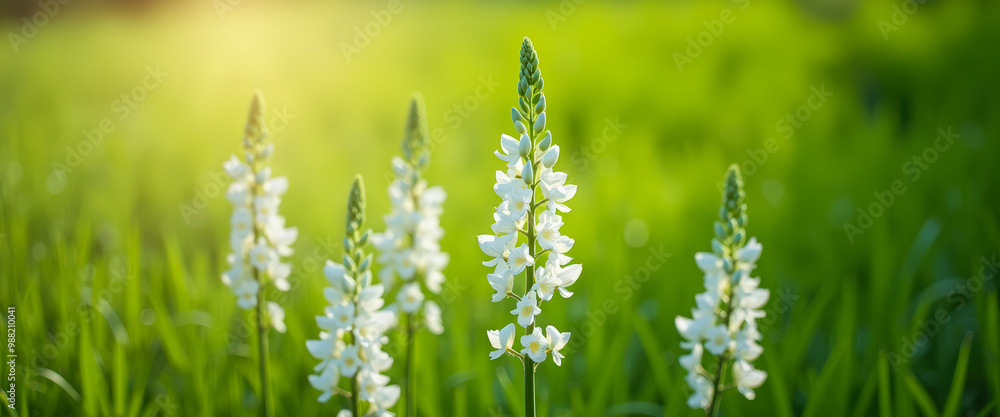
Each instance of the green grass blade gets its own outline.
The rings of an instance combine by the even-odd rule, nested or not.
[[[878,389],[879,395],[879,407],[880,417],[893,417],[892,411],[890,379],[888,362],[884,351],[880,351],[879,355],[878,364],[879,385]]]
[[[929,394],[924,388],[913,374],[908,368],[905,368],[900,370],[903,381],[923,414],[928,417],[937,417],[939,414]]]
[[[961,400],[964,388],[970,355],[973,335],[973,332],[968,332],[965,337],[961,346],[958,357],[951,386],[944,409],[942,413],[942,417],[957,417],[961,406]]]

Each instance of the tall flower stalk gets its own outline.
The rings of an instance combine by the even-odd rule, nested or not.
[[[719,219],[714,225],[715,236],[712,240],[712,253],[696,253],[695,259],[698,266],[704,273],[704,292],[697,295],[691,318],[677,316],[675,320],[676,327],[684,340],[680,346],[691,351],[678,360],[687,372],[686,381],[694,391],[687,401],[688,407],[704,409],[709,417],[717,415],[721,401],[720,394],[734,387],[749,400],[755,399],[754,390],[763,384],[768,373],[754,368],[752,364],[764,350],[758,343],[762,337],[757,327],[756,320],[766,315],[761,309],[769,298],[769,290],[759,288],[760,278],[751,276],[762,251],[762,245],[753,237],[747,239],[745,228],[748,221],[742,177],[738,165],[732,165],[727,172]],[[710,356],[708,362],[714,363],[714,374],[702,366],[706,350]],[[732,370],[732,383],[726,384],[727,368]]]
[[[262,415],[269,416],[273,414],[270,387],[268,332],[271,327],[282,334],[285,330],[283,309],[275,302],[265,300],[265,290],[271,285],[281,291],[287,291],[290,286],[287,280],[292,265],[281,262],[281,257],[292,255],[291,245],[297,239],[297,228],[285,228],[285,218],[278,214],[281,197],[288,188],[286,177],[271,177],[271,169],[267,164],[275,152],[264,120],[265,104],[262,96],[258,91],[253,98],[242,143],[243,159],[233,155],[223,166],[233,181],[227,191],[227,197],[234,206],[231,222],[232,229],[230,239],[231,252],[227,259],[231,267],[222,274],[222,281],[234,291],[239,306],[247,310],[256,309],[258,359],[262,408]]]
[[[412,100],[402,146],[404,157],[393,157],[392,167],[396,177],[389,187],[389,195],[392,206],[391,212],[384,218],[387,230],[372,237],[379,254],[377,260],[382,267],[379,272],[380,279],[389,290],[400,285],[392,309],[405,313],[406,351],[405,369],[406,417],[417,416],[415,380],[416,376],[415,352],[417,331],[424,325],[432,334],[441,334],[444,330],[441,318],[441,308],[432,300],[425,299],[424,289],[434,294],[440,294],[445,277],[442,272],[449,262],[448,254],[442,252],[439,242],[444,233],[439,220],[447,194],[441,186],[429,187],[422,175],[429,163],[429,134],[422,97],[416,93]]]
[[[331,285],[324,289],[324,296],[329,303],[323,314],[316,317],[317,325],[322,330],[318,340],[308,340],[305,345],[310,354],[321,362],[314,367],[315,374],[309,376],[310,385],[323,392],[317,399],[324,404],[335,395],[342,395],[350,399],[350,410],[340,410],[337,417],[354,416],[393,416],[388,410],[398,401],[400,393],[399,385],[388,385],[390,378],[381,373],[392,367],[393,359],[381,349],[389,340],[384,334],[396,321],[396,313],[384,308],[382,284],[372,285],[372,257],[365,249],[372,237],[371,229],[363,231],[366,218],[366,200],[363,180],[360,175],[355,177],[349,196],[344,244],[343,264],[327,261],[323,273]],[[349,379],[350,391],[339,387],[341,377]]]
[[[565,255],[573,246],[574,240],[560,233],[563,222],[559,213],[571,211],[564,203],[576,195],[576,185],[566,185],[567,174],[552,170],[559,157],[559,145],[553,145],[551,132],[546,130],[546,102],[537,54],[530,40],[526,37],[521,45],[518,90],[518,107],[511,108],[511,118],[520,139],[501,134],[501,150],[495,152],[496,157],[507,163],[506,171],[497,171],[494,191],[503,200],[494,213],[493,234],[478,235],[478,242],[483,252],[493,259],[483,263],[495,269],[487,278],[495,292],[492,302],[500,302],[508,298],[516,299],[516,306],[511,312],[525,332],[520,341],[523,348],[519,351],[513,348],[516,328],[512,322],[500,330],[488,330],[488,338],[496,351],[489,353],[492,360],[506,354],[520,358],[524,365],[525,417],[535,417],[535,369],[550,353],[556,365],[561,365],[562,355],[559,351],[569,342],[570,332],[560,332],[552,325],[547,326],[543,334],[538,318],[543,301],[550,301],[557,292],[566,299],[572,295],[566,288],[576,282],[583,270],[580,264],[568,265],[572,258]],[[514,277],[524,271],[524,294],[514,294]],[[526,242],[518,246],[518,235],[524,236]],[[547,258],[544,265],[535,267],[543,256]],[[541,191],[542,198],[536,198],[536,190]]]

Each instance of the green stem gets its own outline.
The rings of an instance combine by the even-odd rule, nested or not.
[[[525,417],[535,417],[536,413],[535,400],[535,363],[529,356],[525,355],[524,360],[525,386]],[[532,187],[532,200],[527,214],[526,229],[528,250],[533,260],[536,256],[535,243],[535,204],[534,187]],[[532,176],[539,175],[535,169],[535,135],[534,128],[535,116],[533,107],[529,107],[528,123],[529,137],[532,144],[527,163],[532,165]],[[534,270],[533,266],[527,266],[525,277],[525,295],[534,284]],[[535,327],[534,323],[526,328],[526,335],[532,334]],[[530,106],[531,97],[526,98]]]
[[[267,336],[268,332],[264,319],[265,315],[265,282],[257,268],[251,265],[254,279],[258,284],[256,312],[259,364],[260,385],[262,406],[261,415],[265,417],[273,416],[270,386],[269,349]],[[260,163],[256,157],[250,165],[253,176],[256,179]],[[254,244],[261,234],[255,220],[252,237]],[[251,202],[252,216],[256,214],[256,198]],[[255,183],[251,194],[257,195],[259,185]]]
[[[406,371],[406,401],[407,411],[404,417],[416,417],[417,414],[415,382],[416,378],[415,371],[415,344],[416,313],[408,313],[407,336],[407,348]]]
[[[269,417],[273,415],[270,398],[270,388],[269,349],[267,335],[267,328],[264,322],[264,305],[265,301],[264,297],[263,284],[257,293],[257,320],[258,340],[259,362],[260,383],[262,399],[262,416]],[[259,272],[254,268],[254,277],[260,283]]]
[[[721,382],[721,379],[724,372],[722,368],[724,364],[724,353],[723,355],[719,355],[716,368],[716,374],[713,381],[713,392],[711,402],[706,414],[709,417],[716,417],[718,414],[720,403],[721,405],[720,393],[718,388]]]

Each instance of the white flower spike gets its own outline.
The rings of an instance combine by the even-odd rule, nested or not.
[[[505,165],[505,169],[496,171],[493,190],[501,200],[492,215],[494,223],[491,227],[493,233],[476,236],[479,246],[488,259],[482,263],[494,270],[485,275],[494,293],[490,299],[495,303],[511,298],[518,301],[511,312],[517,325],[526,329],[520,340],[524,348],[518,351],[512,349],[516,327],[514,323],[507,324],[501,331],[491,330],[486,333],[495,350],[490,353],[490,359],[497,359],[507,353],[522,360],[525,374],[525,417],[535,417],[534,384],[534,369],[551,355],[556,365],[561,365],[564,357],[560,351],[569,343],[570,333],[561,333],[553,326],[547,326],[545,335],[539,320],[541,312],[540,303],[553,301],[556,292],[566,299],[574,294],[567,289],[578,280],[583,269],[580,264],[569,264],[572,259],[565,254],[573,248],[575,241],[561,232],[564,221],[559,214],[571,211],[566,204],[576,193],[577,186],[566,184],[567,174],[555,170],[560,151],[558,145],[553,145],[551,132],[546,129],[546,101],[537,54],[530,40],[524,38],[519,58],[521,64],[517,89],[519,97],[518,106],[509,111],[516,135],[501,135],[500,148],[494,153]],[[515,294],[514,279],[523,273],[524,279],[523,294]]]
[[[244,160],[233,154],[222,166],[233,181],[225,194],[234,207],[230,223],[232,229],[229,238],[230,253],[227,258],[231,268],[223,273],[221,279],[231,290],[240,308],[246,310],[255,309],[259,327],[264,330],[258,336],[258,348],[261,353],[259,366],[262,391],[261,404],[265,415],[272,415],[272,404],[270,398],[267,332],[272,329],[280,333],[285,333],[284,311],[277,302],[265,300],[265,292],[270,285],[281,292],[290,289],[287,279],[291,272],[291,264],[283,263],[281,258],[292,254],[291,246],[297,238],[297,228],[285,228],[285,218],[279,215],[281,197],[289,186],[285,177],[271,178],[271,168],[266,165],[274,154],[274,147],[265,123],[265,105],[261,92],[256,92],[253,98],[241,146]]]
[[[383,374],[393,365],[393,359],[381,349],[388,339],[384,334],[396,321],[394,312],[384,309],[383,288],[381,284],[372,285],[371,272],[372,257],[364,251],[373,232],[363,229],[365,220],[365,199],[363,179],[356,175],[349,197],[343,265],[329,260],[322,271],[330,285],[324,291],[324,297],[331,304],[324,309],[324,314],[315,318],[321,330],[318,340],[306,340],[306,348],[310,355],[321,361],[313,368],[317,374],[308,376],[310,384],[322,393],[317,400],[324,403],[335,395],[348,393],[338,387],[341,376],[351,380],[349,396],[352,410],[341,410],[337,416],[383,416],[399,398],[399,386],[389,384],[389,377]]]
[[[449,263],[449,256],[441,250],[439,241],[445,234],[439,222],[448,193],[440,186],[430,187],[423,176],[430,162],[429,134],[423,100],[416,92],[409,108],[409,113],[402,143],[403,157],[393,157],[392,166],[395,177],[389,187],[388,193],[392,208],[384,218],[386,230],[373,236],[373,242],[378,252],[377,260],[381,267],[379,277],[389,292],[398,289],[395,303],[389,307],[407,315],[401,323],[407,332],[406,382],[405,388],[407,415],[417,415],[414,377],[416,332],[423,326],[433,334],[442,334],[444,330],[440,306],[430,299],[441,293],[445,279],[443,271]],[[502,258],[504,250],[499,249],[497,259]]]
[[[738,391],[750,400],[755,398],[754,390],[762,385],[766,378],[766,372],[754,368],[752,362],[762,354],[763,349],[758,343],[762,336],[757,329],[756,319],[764,317],[763,307],[769,296],[769,290],[758,288],[761,279],[751,276],[762,251],[762,245],[753,237],[747,239],[745,229],[747,219],[742,179],[738,166],[732,165],[727,173],[720,220],[715,223],[715,237],[712,241],[713,253],[697,253],[694,260],[704,274],[704,291],[695,297],[696,305],[690,318],[679,316],[675,318],[676,328],[684,340],[680,346],[691,351],[679,359],[687,374],[685,380],[694,392],[687,400],[688,407],[705,409],[708,415],[714,415],[721,401],[719,396],[727,387],[719,384],[725,377],[720,373],[732,361],[732,381]],[[714,356],[712,362],[716,364],[713,379],[709,379],[710,371],[701,365],[705,351]]]

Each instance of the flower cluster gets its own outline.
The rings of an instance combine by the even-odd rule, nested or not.
[[[231,253],[227,259],[231,267],[221,275],[223,282],[232,289],[241,308],[250,309],[263,302],[262,290],[272,283],[279,291],[287,291],[290,286],[287,279],[291,271],[291,264],[281,262],[281,258],[292,254],[291,246],[299,235],[296,227],[285,228],[285,219],[277,213],[282,196],[289,186],[286,177],[271,177],[271,168],[265,165],[274,154],[274,144],[268,141],[269,137],[264,120],[265,104],[259,91],[253,98],[242,144],[243,160],[234,155],[224,165],[225,171],[234,179],[227,191],[227,197],[234,206],[231,222],[232,229],[230,239]],[[284,313],[280,306],[272,301],[266,303],[273,329],[284,333]]]
[[[396,177],[389,187],[389,195],[393,210],[385,217],[386,231],[373,235],[373,243],[379,254],[377,260],[382,267],[379,272],[379,278],[389,289],[393,288],[397,278],[402,282],[394,308],[408,314],[423,313],[424,323],[433,334],[443,333],[440,307],[433,300],[426,300],[421,285],[421,281],[431,293],[440,294],[445,277],[442,271],[450,261],[448,255],[442,252],[439,242],[444,233],[439,220],[447,194],[441,186],[430,187],[421,175],[429,163],[428,132],[423,102],[419,95],[415,95],[410,108],[410,112],[403,144],[404,158],[393,157],[392,167]]]
[[[719,213],[720,221],[715,221],[715,237],[712,241],[713,253],[698,253],[695,257],[697,265],[704,273],[704,292],[697,295],[691,318],[679,316],[675,319],[676,327],[684,340],[680,345],[691,352],[678,360],[687,372],[686,381],[694,391],[687,401],[688,407],[709,409],[717,406],[724,365],[732,361],[732,380],[739,392],[751,401],[755,396],[754,390],[766,380],[766,372],[753,368],[752,362],[764,351],[758,343],[762,337],[757,327],[756,320],[766,315],[761,309],[769,298],[769,290],[759,288],[760,278],[751,276],[763,247],[754,237],[748,239],[744,228],[748,221],[744,199],[743,182],[738,166],[734,165],[727,172],[722,206]],[[716,374],[713,378],[702,364],[705,351],[717,358]]]
[[[494,268],[493,273],[487,275],[488,282],[496,292],[492,299],[496,303],[510,297],[517,299],[516,308],[511,311],[519,325],[527,330],[520,340],[522,348],[519,352],[513,349],[515,328],[512,323],[500,330],[487,331],[490,341],[496,351],[489,355],[495,359],[507,353],[535,363],[543,362],[549,353],[558,366],[564,356],[558,351],[568,343],[570,333],[559,332],[554,326],[547,326],[545,334],[537,323],[542,301],[550,301],[556,292],[566,299],[573,294],[566,289],[578,280],[582,270],[581,264],[568,265],[572,259],[565,254],[574,246],[574,240],[560,233],[563,221],[559,213],[571,211],[564,203],[575,195],[577,186],[566,184],[567,174],[552,169],[559,157],[559,145],[553,145],[551,132],[546,130],[546,101],[536,53],[529,39],[525,38],[520,53],[519,108],[511,108],[511,117],[519,138],[501,134],[501,149],[494,154],[508,165],[506,171],[496,171],[495,193],[503,199],[494,214],[493,234],[478,236],[478,242],[483,252],[491,258],[483,264]],[[525,272],[526,292],[522,297],[514,294],[514,276]],[[539,188],[543,199],[536,201],[535,190]],[[525,236],[526,242],[518,245],[518,234]],[[539,265],[541,256],[546,256],[545,264]]]
[[[389,340],[383,333],[395,324],[396,314],[384,308],[382,284],[372,285],[372,256],[364,251],[372,234],[371,230],[362,232],[365,220],[365,197],[363,180],[357,175],[352,186],[349,199],[343,265],[329,260],[322,271],[331,285],[324,289],[324,296],[329,303],[322,315],[316,317],[317,324],[322,329],[319,340],[308,340],[305,345],[310,354],[321,362],[313,368],[316,374],[308,376],[311,385],[322,392],[318,400],[325,403],[334,395],[346,393],[339,387],[340,377],[350,378],[352,408],[350,412],[341,411],[339,415],[393,416],[387,410],[397,402],[401,391],[398,385],[388,385],[389,377],[381,374],[392,366],[393,360],[382,348]],[[364,414],[360,413],[360,401],[368,402],[369,408]]]

